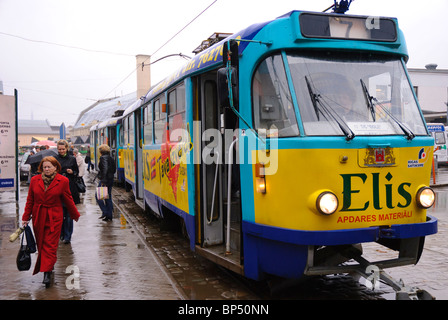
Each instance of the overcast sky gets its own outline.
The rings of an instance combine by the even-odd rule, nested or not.
[[[292,10],[322,11],[333,4],[333,0],[216,0],[167,0],[161,1],[139,0],[0,0],[0,76],[5,94],[12,95],[17,88],[19,97],[19,119],[48,119],[52,125],[73,124],[81,111],[100,99],[136,92],[135,55],[140,54],[152,55],[152,61],[169,54],[180,53],[193,56],[192,52],[201,42],[215,32],[234,33],[254,23],[271,20]],[[446,15],[448,11],[448,0],[357,0],[352,3],[350,14],[397,17],[407,40],[410,57],[407,67],[422,68],[429,63],[437,63],[440,69],[448,69],[448,38],[446,32]],[[152,66],[152,84],[156,83],[180,67],[186,61],[181,58],[170,58]],[[207,10],[164,47],[166,42],[209,6]]]

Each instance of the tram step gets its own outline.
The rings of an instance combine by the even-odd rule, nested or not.
[[[204,248],[196,244],[195,250],[198,254],[222,266],[231,270],[236,273],[243,275],[244,273],[243,266],[240,262],[240,252],[236,251],[231,251],[231,254],[226,254],[226,250],[225,245],[218,245],[211,247]]]
[[[135,203],[141,208],[144,210],[145,208],[145,204],[143,199],[137,198],[136,200],[135,198]]]
[[[239,251],[240,249],[241,237],[240,226],[239,222],[231,222],[230,235],[230,246],[232,250],[234,250]]]

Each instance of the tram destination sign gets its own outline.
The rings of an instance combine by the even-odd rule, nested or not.
[[[389,42],[393,42],[397,40],[397,27],[395,22],[392,18],[374,17],[352,16],[329,14],[301,13],[299,17],[300,28],[302,35],[307,38],[317,38],[363,40]]]

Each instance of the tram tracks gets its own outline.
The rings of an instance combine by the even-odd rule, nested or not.
[[[183,300],[264,300],[268,299],[283,300],[382,300],[381,292],[374,292],[364,286],[347,274],[328,276],[311,277],[298,280],[292,280],[273,278],[263,281],[255,281],[245,278],[215,264],[194,253],[190,250],[188,241],[178,232],[163,230],[160,220],[142,210],[134,201],[132,193],[127,193],[121,188],[113,188],[113,195],[114,206],[134,230],[147,248],[149,253],[153,255]]]
[[[154,256],[169,278],[182,299],[189,300],[205,300],[209,299],[230,300],[262,300],[267,298],[265,294],[256,292],[239,276],[197,255],[189,249],[188,243],[180,233],[162,230],[160,221],[156,218],[145,212],[133,201],[132,193],[126,193],[120,188],[113,188],[113,195],[114,206],[134,230],[150,252]]]

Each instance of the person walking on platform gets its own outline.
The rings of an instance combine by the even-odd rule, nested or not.
[[[79,177],[83,177],[85,173],[86,167],[86,165],[83,158],[79,152],[80,151],[76,148],[74,148],[73,151],[73,156],[75,157],[78,167],[79,170],[78,175]]]
[[[106,186],[108,189],[109,198],[105,200],[98,200],[96,193],[95,195],[96,199],[99,206],[102,212],[102,216],[99,218],[105,221],[111,221],[112,219],[113,204],[112,201],[112,188],[114,180],[115,168],[115,162],[110,153],[110,146],[104,144],[99,147],[99,151],[101,155],[99,161],[99,171],[98,176],[99,182],[98,187],[102,186]]]
[[[90,174],[90,170],[93,170],[94,168],[94,166],[92,162],[91,163],[91,159],[90,155],[91,151],[90,147],[88,147],[87,153],[85,158],[84,161],[87,165],[87,170]]]
[[[79,171],[78,165],[74,156],[68,154],[69,146],[68,142],[65,140],[59,140],[57,143],[58,154],[55,159],[60,163],[61,167],[60,175],[61,174],[69,179],[69,185],[73,200],[75,204],[81,203],[79,193],[76,186],[76,181]],[[62,227],[61,240],[63,240],[65,244],[70,244],[73,231],[73,221],[70,217],[68,213],[67,209],[64,205],[64,221]]]
[[[77,179],[82,182],[82,183],[85,187],[85,183],[83,177],[85,173],[86,169],[86,163],[85,163],[83,158],[79,152],[80,151],[76,148],[73,149],[73,154],[76,160],[78,167],[79,170]]]
[[[48,289],[50,285],[52,271],[57,260],[57,251],[63,218],[63,204],[64,204],[73,220],[78,221],[80,215],[73,200],[69,187],[69,179],[58,173],[62,170],[60,164],[53,156],[43,158],[39,165],[38,170],[40,174],[33,177],[30,184],[26,203],[22,219],[22,225],[27,226],[32,219],[38,252],[38,256],[34,270],[33,275],[44,271],[44,278],[43,282]]]

